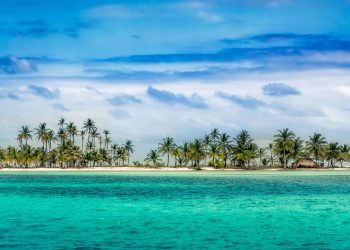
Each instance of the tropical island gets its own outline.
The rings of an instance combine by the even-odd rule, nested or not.
[[[122,145],[112,141],[109,130],[98,130],[94,120],[88,118],[80,131],[74,122],[67,122],[62,117],[58,123],[57,132],[47,127],[47,123],[40,123],[38,127],[32,130],[26,125],[21,127],[16,138],[18,142],[18,147],[9,146],[5,148],[0,148],[0,168],[12,169],[33,168],[61,169],[111,168],[134,167],[180,169],[198,170],[211,168],[220,170],[231,169],[284,169],[307,168],[344,168],[344,163],[350,161],[350,145],[341,145],[336,142],[327,142],[326,138],[320,133],[315,133],[304,141],[288,128],[278,130],[270,144],[266,147],[259,147],[254,141],[246,130],[242,130],[234,138],[226,133],[221,133],[215,128],[202,138],[177,145],[172,137],[166,137],[159,143],[158,147],[149,151],[143,162],[137,161],[130,162],[131,156],[134,152],[134,145],[132,140],[126,140]],[[30,145],[36,142],[38,146]],[[165,156],[165,161],[161,158]],[[169,165],[172,160],[173,165]]]

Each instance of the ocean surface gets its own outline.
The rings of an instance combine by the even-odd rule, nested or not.
[[[350,249],[350,173],[337,171],[274,172],[262,171],[244,171],[231,173],[214,172],[166,173],[101,173],[81,172],[66,173],[0,172],[0,249],[6,249],[220,249],[224,248],[247,249]]]

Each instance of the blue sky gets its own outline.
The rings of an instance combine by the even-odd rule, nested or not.
[[[161,138],[168,135],[174,136],[178,142],[200,136],[215,127],[234,135],[241,129],[248,129],[262,146],[270,139],[277,128],[289,127],[305,138],[314,131],[322,132],[332,141],[349,142],[347,118],[349,114],[350,80],[349,76],[350,58],[350,1],[292,0],[241,0],[164,1],[60,0],[13,0],[1,2],[0,9],[0,125],[3,130],[0,136],[1,145],[13,144],[18,129],[25,123],[33,127],[44,120],[54,127],[61,116],[80,124],[88,117],[94,118],[99,126],[110,129],[116,141],[121,142],[127,138],[132,138],[137,146],[135,158],[143,159],[145,152],[156,145]]]

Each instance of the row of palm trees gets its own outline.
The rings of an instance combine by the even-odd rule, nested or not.
[[[149,152],[145,160],[147,164],[155,166],[169,166],[171,157],[173,159],[175,167],[189,166],[198,169],[204,166],[218,168],[239,167],[237,168],[266,167],[281,167],[286,168],[291,167],[291,163],[300,160],[305,159],[314,162],[316,167],[332,167],[343,166],[343,163],[350,161],[350,147],[347,145],[341,145],[336,142],[328,143],[323,135],[316,132],[305,141],[296,136],[294,132],[287,128],[277,131],[273,141],[266,147],[259,147],[254,141],[246,130],[240,131],[236,136],[232,138],[226,133],[220,133],[218,129],[214,129],[202,139],[196,139],[192,142],[186,142],[181,145],[174,144],[174,138],[168,137],[164,138],[157,149],[154,149]],[[166,163],[162,163],[162,156],[166,156]]]
[[[200,168],[206,166],[217,168],[229,168],[236,167],[240,168],[273,167],[291,167],[291,163],[303,159],[313,160],[318,168],[323,166],[330,167],[343,166],[344,162],[350,161],[350,147],[336,142],[327,142],[324,136],[316,132],[305,141],[296,136],[294,132],[287,129],[278,130],[272,142],[266,147],[259,147],[245,129],[233,137],[226,133],[220,133],[218,129],[212,129],[210,133],[199,139],[177,145],[171,137],[164,138],[157,149],[153,149],[147,154],[144,164],[137,161],[132,164],[139,167],[143,165],[156,167],[167,166]],[[135,150],[132,140],[126,140],[124,144],[120,145],[113,143],[108,130],[99,131],[93,119],[87,119],[80,130],[73,122],[67,122],[62,117],[58,123],[57,132],[49,128],[46,123],[40,123],[38,127],[32,130],[27,126],[22,126],[16,139],[19,143],[18,147],[0,148],[0,166],[17,167],[83,167],[106,166],[121,166],[130,165],[130,159]],[[38,143],[30,145],[35,139]]]
[[[130,158],[134,151],[134,146],[132,140],[126,140],[124,144],[120,145],[113,143],[108,130],[103,130],[101,134],[97,128],[95,122],[91,119],[87,119],[84,123],[83,127],[79,130],[77,126],[72,122],[67,122],[62,117],[58,123],[58,129],[56,132],[48,127],[46,123],[40,123],[39,126],[32,131],[28,126],[22,126],[16,139],[19,143],[19,147],[7,147],[6,149],[0,148],[0,166],[19,167],[67,167],[112,166],[130,165]],[[28,143],[36,139],[41,146],[36,147]]]

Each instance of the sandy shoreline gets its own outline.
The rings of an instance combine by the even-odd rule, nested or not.
[[[157,168],[135,167],[92,167],[90,168],[0,168],[0,172],[21,172],[19,171],[28,172],[196,172],[196,170],[189,168],[173,168],[169,167]],[[206,167],[201,169],[201,171],[219,172],[240,171],[349,171],[350,168],[318,168],[320,169],[312,168],[287,169],[280,168],[276,168],[256,169],[257,170],[251,169],[217,169]]]

